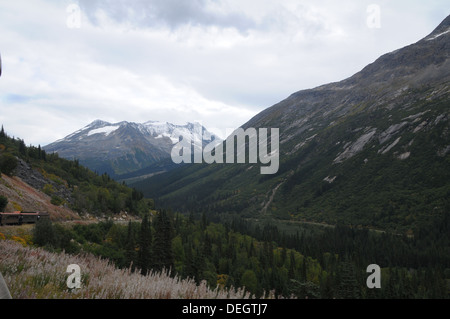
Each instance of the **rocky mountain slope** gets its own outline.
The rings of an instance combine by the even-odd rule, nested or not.
[[[131,173],[144,169],[142,173],[136,175],[148,174],[166,170],[172,168],[173,164],[170,158],[170,153],[174,144],[179,141],[179,136],[185,136],[193,135],[194,139],[202,140],[206,144],[217,138],[198,123],[188,123],[184,125],[175,125],[170,123],[150,121],[142,123],[125,122],[113,123],[97,120],[60,140],[43,147],[49,153],[57,152],[59,156],[69,159],[78,159],[81,164],[101,174],[105,172],[116,178],[125,174],[129,178]],[[151,167],[145,171],[150,165]]]
[[[47,185],[51,185],[55,195],[57,195],[68,203],[72,202],[72,194],[66,186],[60,183],[57,183],[33,168],[23,160],[19,160],[14,176],[9,176],[2,174],[0,180],[0,194],[8,198],[8,204],[5,210],[6,212],[21,211],[37,211],[48,212],[52,219],[65,220],[69,220],[80,219],[79,215],[65,205],[56,205],[52,203],[52,197],[43,191]]]
[[[450,91],[450,15],[429,35],[416,43],[384,55],[353,76],[340,82],[327,84],[313,89],[299,91],[255,116],[242,128],[280,128],[280,168],[275,175],[259,175],[259,165],[243,164],[190,165],[135,184],[148,196],[159,199],[160,204],[183,210],[207,211],[212,214],[237,213],[244,216],[262,216],[333,223],[341,222],[383,228],[408,229],[449,211],[450,185],[449,157],[450,147],[449,131]]]

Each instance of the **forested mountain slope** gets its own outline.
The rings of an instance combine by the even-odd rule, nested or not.
[[[320,221],[334,224],[338,222],[349,224],[407,231],[449,211],[450,185],[449,155],[450,147],[449,130],[450,89],[450,17],[447,17],[431,34],[416,43],[384,55],[348,79],[295,93],[252,118],[242,128],[280,128],[280,167],[275,175],[260,175],[260,164],[192,164],[133,185],[162,205],[186,211],[203,211],[213,214],[235,213],[249,217],[267,216],[286,219]]]

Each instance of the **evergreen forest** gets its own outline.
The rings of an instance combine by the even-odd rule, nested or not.
[[[49,182],[41,188],[52,196],[52,202],[58,205],[66,205],[82,216],[88,212],[99,217],[104,221],[77,221],[41,220],[34,226],[31,244],[53,251],[63,251],[70,254],[90,253],[109,260],[119,268],[126,268],[144,275],[151,271],[169,271],[172,276],[194,279],[198,283],[205,282],[212,287],[243,287],[257,298],[270,294],[280,298],[339,299],[404,298],[409,299],[426,298],[437,299],[450,298],[450,214],[448,210],[416,228],[413,234],[390,232],[343,224],[330,225],[272,219],[258,219],[231,213],[193,211],[181,212],[162,209],[136,189],[113,180],[107,175],[93,172],[79,164],[77,160],[62,159],[55,154],[47,154],[40,147],[26,146],[23,140],[10,137],[1,129],[0,136],[0,167],[2,174],[13,176],[21,160],[29,164]],[[375,263],[381,267],[381,288],[367,288],[368,275],[367,267]],[[129,221],[114,221],[113,217],[126,210],[135,218]],[[58,188],[68,190],[72,196],[59,198]],[[6,207],[9,198],[0,195],[0,205]]]
[[[450,272],[449,235],[450,220],[448,215],[431,233],[427,228],[416,238],[343,226],[329,227],[310,225],[298,225],[296,232],[286,231],[272,223],[255,223],[236,217],[223,222],[212,222],[204,214],[198,218],[159,210],[152,215],[145,216],[141,222],[115,223],[111,221],[69,227],[65,225],[42,221],[36,225],[33,238],[34,243],[52,250],[76,254],[85,251],[111,260],[120,268],[131,268],[144,274],[152,270],[167,271],[182,278],[193,278],[198,283],[205,281],[212,287],[243,287],[257,298],[273,293],[277,298],[368,299],[413,299],[422,298],[441,299],[449,297]],[[381,288],[368,288],[366,281],[370,274],[366,269],[371,263],[381,266]]]

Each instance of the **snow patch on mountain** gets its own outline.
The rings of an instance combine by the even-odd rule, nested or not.
[[[447,30],[443,32],[436,35],[430,36],[430,37],[425,40],[428,41],[434,40],[450,32],[450,28],[447,29]]]
[[[145,168],[158,162],[170,159],[171,151],[175,144],[183,140],[192,141],[197,152],[213,141],[222,141],[218,137],[211,133],[199,123],[188,123],[181,125],[158,121],[148,121],[144,123],[139,123],[123,121],[115,123],[111,123],[100,120],[96,120],[66,137],[43,147],[48,153],[57,153],[64,158],[78,158],[81,164],[85,165],[93,170],[105,171],[119,175],[128,173]]]
[[[120,126],[121,125],[118,125],[114,126],[107,126],[92,130],[87,133],[88,137],[89,136],[96,134],[103,134],[107,136],[118,129]]]

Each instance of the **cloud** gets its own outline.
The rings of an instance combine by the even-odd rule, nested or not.
[[[163,26],[175,29],[187,24],[191,25],[216,26],[223,28],[232,27],[241,31],[245,31],[254,26],[254,21],[244,14],[237,12],[224,12],[217,9],[216,1],[198,0],[181,1],[173,0],[159,0],[133,1],[117,0],[113,1],[107,0],[79,0],[80,6],[91,22],[97,25],[101,24],[101,16],[105,15],[117,23],[125,23],[130,24],[134,27],[154,27]]]
[[[160,120],[179,124],[196,121],[220,131],[242,125],[259,112],[299,90],[310,88],[350,76],[383,54],[416,41],[430,32],[445,17],[446,1],[375,1],[381,8],[381,29],[369,29],[366,23],[368,5],[374,1],[232,0],[193,0],[185,1],[153,0],[139,1],[109,0],[67,0],[63,1],[39,0],[32,1],[18,0],[0,3],[0,49],[3,65],[3,73],[0,79],[0,122],[10,134],[21,137],[28,143],[44,145],[65,136],[99,118],[111,122]],[[66,9],[72,4],[80,5],[80,27],[72,28],[67,23],[70,16]]]

